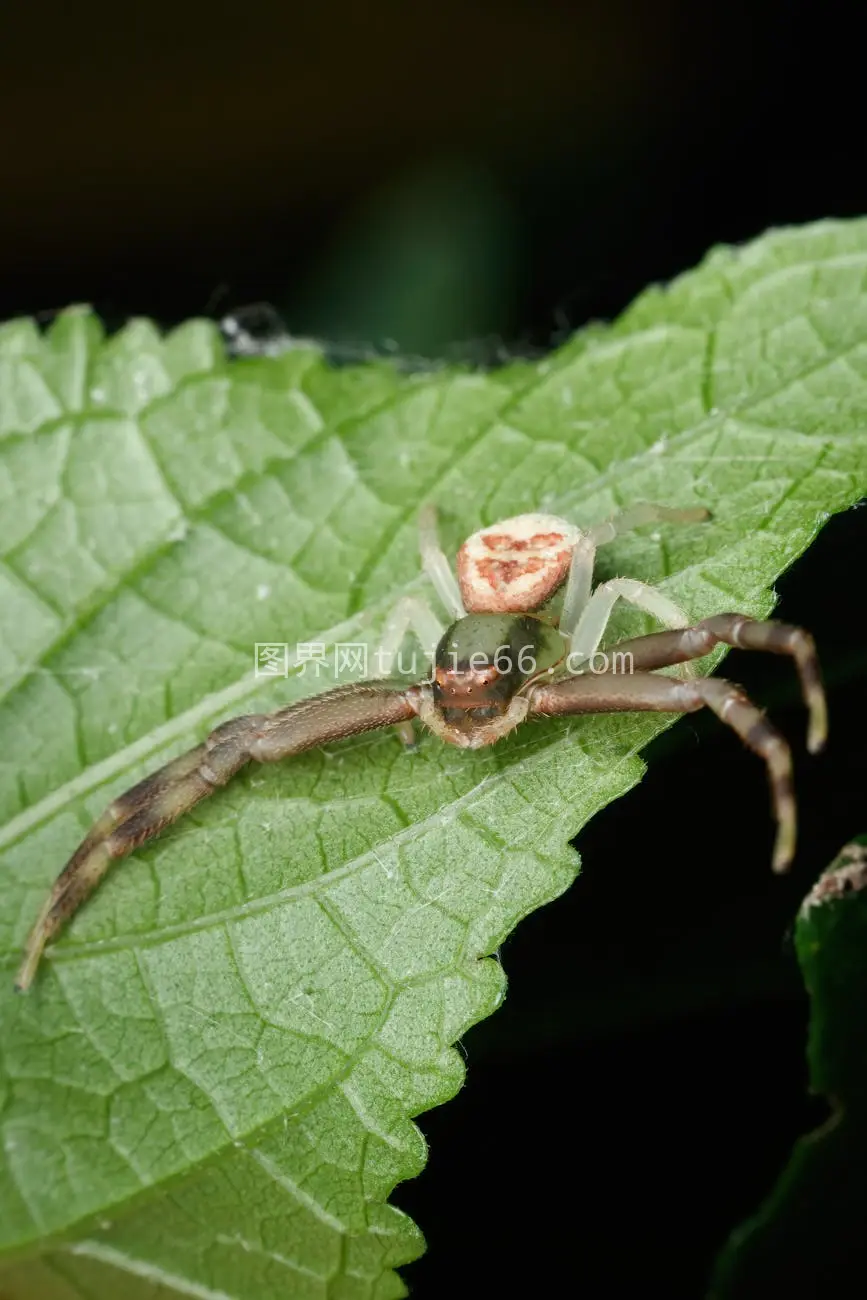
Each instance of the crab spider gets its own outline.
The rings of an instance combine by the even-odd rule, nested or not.
[[[672,677],[655,671],[699,659],[719,644],[793,657],[809,712],[808,750],[818,752],[826,737],[826,706],[813,640],[804,630],[774,621],[759,621],[737,613],[721,613],[695,623],[660,591],[633,579],[617,578],[591,588],[596,548],[629,529],[655,522],[694,523],[709,517],[705,509],[677,510],[641,502],[587,531],[553,515],[525,514],[478,531],[464,542],[457,555],[457,578],[439,545],[434,508],[427,505],[420,515],[421,562],[450,621],[445,628],[428,603],[411,597],[399,602],[385,626],[379,653],[382,678],[341,686],[271,713],[236,717],[215,728],[201,745],[172,761],[116,799],[94,825],[57,878],[28,939],[16,987],[29,988],[46,945],[95,888],[110,867],[225,784],[249,762],[271,762],[365,731],[396,726],[406,743],[412,743],[415,718],[448,744],[471,749],[493,744],[531,717],[642,711],[689,713],[707,706],[766,762],[778,831],[771,865],[784,872],[794,854],[796,825],[791,756],[785,740],[737,686],[720,678]],[[617,643],[601,672],[592,666],[613,608],[620,599],[655,617],[667,629]],[[390,678],[395,657],[410,627],[432,657],[431,676],[411,686]],[[560,587],[565,587],[559,620],[542,611]]]

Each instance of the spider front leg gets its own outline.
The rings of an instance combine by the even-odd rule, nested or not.
[[[619,643],[611,649],[618,655],[628,657],[630,671],[647,671],[702,658],[720,643],[736,648],[786,655],[794,660],[799,675],[803,696],[809,712],[807,746],[809,753],[817,753],[824,745],[827,735],[827,708],[815,644],[810,634],[798,627],[770,620],[756,620],[738,613],[724,613],[713,616],[685,629],[652,634]]]
[[[200,746],[177,758],[121,795],[99,818],[59,875],[29,936],[15,986],[22,991],[30,987],[44,948],[96,887],[114,861],[123,858],[225,784],[250,761],[272,762],[347,736],[403,722],[415,715],[417,689],[374,683],[356,683],[336,689],[269,714],[240,716],[217,727]]]
[[[736,732],[747,746],[766,761],[778,830],[772,861],[774,871],[784,872],[791,864],[796,842],[796,808],[793,789],[791,753],[785,740],[759,710],[737,686],[723,679],[715,678],[684,680],[656,675],[650,672],[638,672],[631,675],[602,674],[573,676],[551,685],[541,684],[531,687],[528,693],[531,716],[568,715],[641,711],[689,713],[706,706]]]

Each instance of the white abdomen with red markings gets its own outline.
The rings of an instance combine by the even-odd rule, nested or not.
[[[573,548],[582,535],[580,528],[558,517],[544,514],[525,514],[508,519],[472,534],[462,545],[457,555],[457,574],[464,606],[467,612],[480,613],[508,612],[517,613],[535,611],[551,597],[568,575]]]

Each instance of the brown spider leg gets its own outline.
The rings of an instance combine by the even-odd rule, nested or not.
[[[45,946],[93,891],[112,864],[130,853],[225,784],[250,761],[271,762],[350,735],[399,723],[415,716],[414,688],[356,682],[268,714],[236,717],[216,728],[202,744],[164,766],[116,799],[90,830],[57,879],[28,938],[15,986],[22,991],[30,987]]]
[[[786,871],[794,854],[796,835],[796,808],[793,790],[791,755],[785,740],[737,686],[723,679],[713,678],[683,680],[639,671],[631,675],[600,674],[574,676],[549,685],[532,686],[528,692],[531,716],[644,711],[688,713],[707,706],[739,735],[747,747],[764,759],[767,766],[778,829],[772,862],[773,869],[778,872]]]
[[[610,653],[630,657],[631,671],[646,671],[702,658],[720,643],[739,648],[786,655],[794,659],[809,715],[807,747],[810,753],[817,753],[823,746],[827,737],[827,708],[814,641],[805,630],[780,622],[755,620],[741,614],[726,613],[710,617],[689,628],[650,634],[617,644]]]

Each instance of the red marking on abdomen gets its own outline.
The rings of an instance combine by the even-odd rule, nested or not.
[[[533,549],[539,549],[552,547],[565,540],[562,533],[537,533],[528,538],[517,538],[509,534],[481,534],[481,541],[490,549],[496,551],[502,550],[523,551]]]

